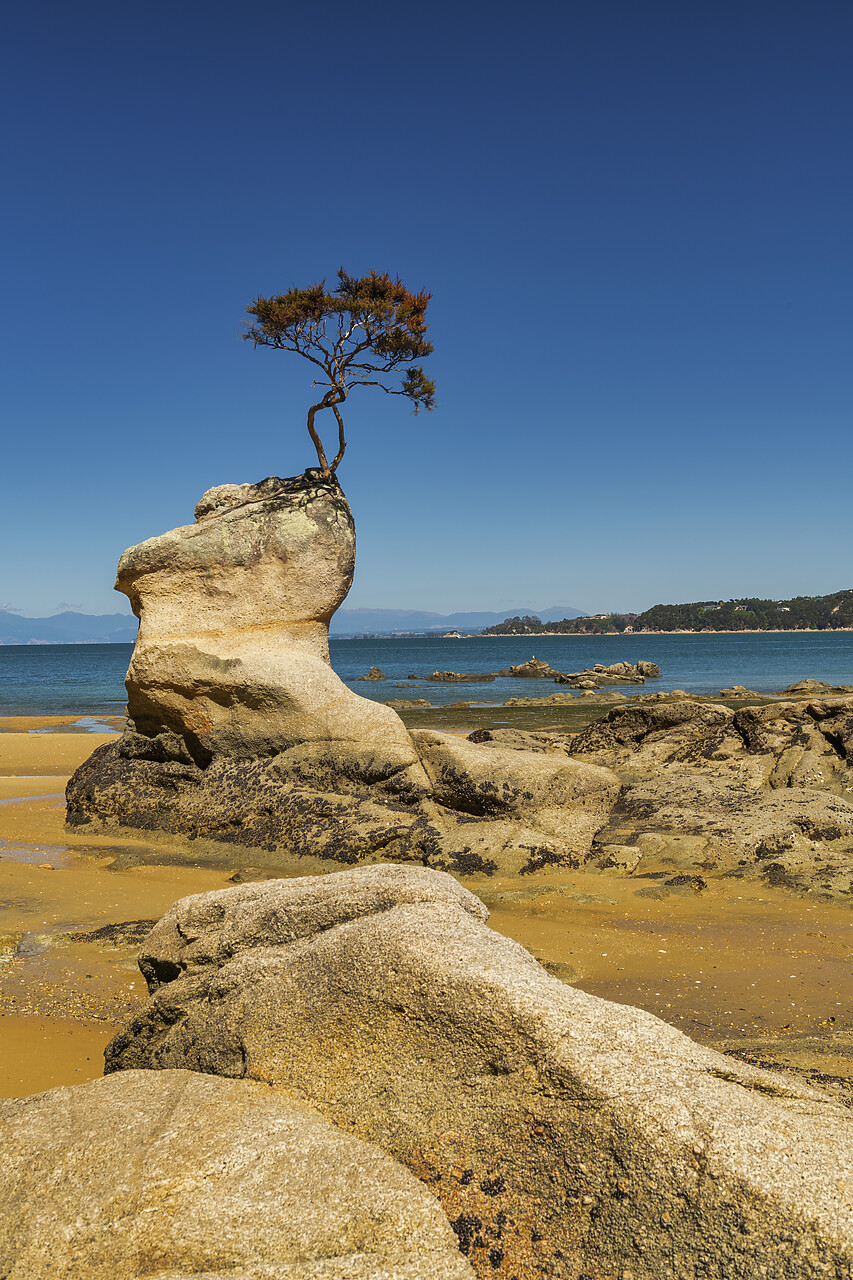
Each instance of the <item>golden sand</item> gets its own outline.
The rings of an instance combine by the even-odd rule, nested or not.
[[[675,893],[660,901],[635,896],[643,883],[629,877],[572,872],[542,877],[475,879],[467,883],[489,903],[493,928],[519,941],[558,976],[595,995],[648,1009],[703,1043],[734,1047],[757,1060],[770,1060],[822,1076],[850,1077],[853,1052],[850,961],[853,956],[853,912],[744,882],[709,879],[704,893]],[[135,964],[136,946],[70,937],[118,922],[156,920],[178,897],[228,885],[233,867],[198,866],[198,849],[174,837],[142,838],[137,834],[98,835],[64,828],[64,790],[68,774],[109,736],[76,731],[73,717],[6,719],[0,737],[0,1096],[13,1096],[99,1076],[103,1046],[148,993]],[[142,850],[149,864],[122,868]],[[186,861],[176,867],[156,860],[177,854]]]

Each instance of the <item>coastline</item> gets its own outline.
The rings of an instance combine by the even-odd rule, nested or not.
[[[463,636],[462,639],[485,639],[492,640],[511,639],[515,640],[524,639],[557,638],[565,639],[576,638],[589,640],[604,636],[610,637],[692,635],[703,636],[742,635],[757,635],[761,634],[778,635],[853,633],[853,627],[830,628],[750,629],[745,628],[733,630],[696,630],[690,629],[668,630],[656,630],[642,629],[623,632],[615,631],[587,632],[555,632],[547,631],[539,632],[486,634],[482,633],[475,636]]]

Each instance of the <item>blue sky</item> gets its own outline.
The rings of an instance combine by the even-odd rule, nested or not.
[[[68,605],[98,613],[127,607],[110,588],[123,547],[190,520],[196,499],[212,484],[296,473],[314,461],[304,425],[312,378],[298,359],[239,341],[246,305],[255,295],[377,266],[432,292],[429,373],[438,383],[438,411],[414,419],[404,401],[365,390],[347,406],[349,450],[339,473],[359,527],[358,572],[348,606],[486,610],[569,602],[593,612],[716,596],[817,594],[853,585],[851,558],[851,46],[853,9],[848,0],[566,1],[559,3],[266,3],[31,3],[6,12],[0,66],[7,136],[2,170],[4,467],[0,602],[37,615]]]

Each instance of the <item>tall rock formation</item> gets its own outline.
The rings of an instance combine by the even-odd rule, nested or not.
[[[353,694],[333,672],[328,658],[328,624],[351,585],[355,555],[355,525],[338,482],[310,470],[302,476],[214,488],[196,506],[196,521],[131,548],[120,559],[116,588],[128,595],[141,624],[127,679],[129,717],[133,727],[120,741],[97,750],[72,778],[67,790],[69,823],[158,829],[267,851],[267,860],[298,855],[354,862],[379,858],[409,859],[458,872],[533,871],[547,865],[580,865],[619,792],[619,781],[608,769],[559,756],[487,749],[430,731],[410,734],[393,709]]]
[[[224,754],[233,758],[266,757],[305,741],[348,741],[414,756],[399,717],[382,705],[357,697],[335,676],[329,664],[328,624],[351,586],[355,562],[355,530],[348,504],[338,485],[311,471],[291,479],[270,478],[258,484],[224,485],[207,491],[195,508],[196,522],[148,540],[122,554],[115,587],[128,596],[139,621],[139,634],[127,677],[128,713],[138,732],[151,737],[168,730],[182,736],[197,761]]]

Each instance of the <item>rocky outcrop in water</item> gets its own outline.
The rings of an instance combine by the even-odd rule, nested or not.
[[[422,677],[414,677],[436,683],[489,683],[495,680],[495,673],[466,673],[437,670]]]
[[[599,664],[575,673],[555,673],[555,682],[568,684],[575,687],[592,689],[607,684],[643,684],[647,678],[659,678],[661,674],[660,667],[655,663],[648,661],[640,661],[634,665],[623,661],[607,666]]]
[[[550,977],[522,947],[486,928],[484,905],[449,877],[418,868],[371,867],[313,879],[270,882],[199,895],[175,904],[146,941],[139,963],[152,991],[150,1003],[114,1040],[106,1053],[108,1070],[181,1068],[286,1087],[312,1103],[329,1120],[405,1163],[437,1198],[479,1277],[631,1277],[635,1280],[736,1276],[805,1280],[850,1274],[853,1257],[853,1124],[849,1111],[808,1087],[702,1048],[647,1012],[597,999]]]
[[[312,1107],[265,1084],[182,1071],[131,1071],[72,1088],[57,1088],[33,1097],[0,1101],[3,1158],[0,1162],[0,1273],[7,1280],[221,1280],[473,1280],[472,1270],[459,1251],[457,1238],[431,1193],[398,1163],[376,1148],[327,1123]]]
[[[497,673],[502,677],[547,679],[552,678],[557,674],[547,662],[533,658],[524,663],[512,666],[508,669],[503,669]]]
[[[196,509],[196,522],[143,543],[121,556],[116,586],[128,595],[141,626],[127,678],[130,731],[93,754],[68,782],[67,822],[160,831],[268,851],[267,864],[295,857],[347,862],[394,858],[467,873],[532,872],[546,865],[581,865],[620,788],[611,771],[566,758],[544,778],[539,760],[481,752],[447,734],[410,734],[392,707],[359,697],[338,679],[328,662],[328,622],[352,583],[355,535],[348,505],[337,484],[310,471],[291,479],[270,478],[257,485],[225,485],[207,492]]]

